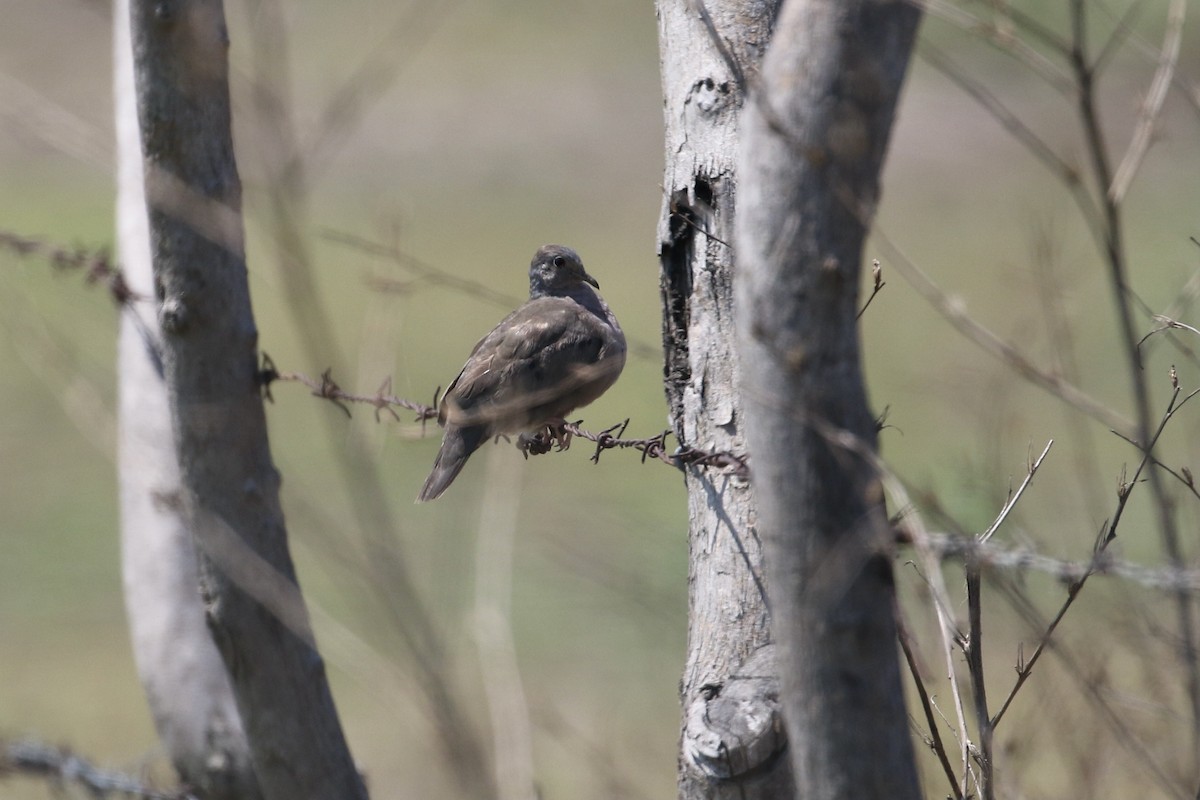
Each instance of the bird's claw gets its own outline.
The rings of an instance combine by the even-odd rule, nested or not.
[[[516,445],[527,460],[530,455],[540,455],[549,452],[551,448],[551,443],[546,437],[542,431],[535,434],[527,434],[523,433],[518,436]]]
[[[556,420],[546,424],[534,434],[519,434],[516,444],[527,460],[530,455],[539,455],[547,453],[553,448],[560,452],[569,448],[573,436],[566,428],[566,420]]]

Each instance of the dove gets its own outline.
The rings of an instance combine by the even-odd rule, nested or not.
[[[474,451],[494,436],[520,433],[519,445],[528,448],[529,439],[525,434],[550,428],[552,437],[569,412],[593,402],[615,383],[624,366],[627,352],[626,338],[616,318],[597,291],[599,283],[587,273],[577,252],[563,245],[544,245],[536,251],[529,269],[530,300],[507,316],[476,344],[463,368],[446,391],[438,407],[438,422],[444,429],[443,440],[432,469],[417,499],[421,502],[436,499],[450,486]],[[559,429],[560,447],[566,444]]]

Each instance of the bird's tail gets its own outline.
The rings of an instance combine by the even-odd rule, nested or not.
[[[447,424],[441,446],[431,471],[417,498],[417,503],[433,500],[441,496],[461,471],[471,454],[482,445],[486,438],[486,430],[480,426],[459,427]]]

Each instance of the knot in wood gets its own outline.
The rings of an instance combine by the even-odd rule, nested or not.
[[[684,754],[693,767],[710,778],[731,779],[763,766],[787,747],[779,703],[779,687],[774,644],[757,649],[723,684],[706,684],[691,700],[687,709],[684,737]]]
[[[716,81],[711,77],[706,77],[692,84],[686,103],[694,105],[703,116],[715,116],[728,106],[732,100],[731,85],[729,81]]]
[[[159,309],[159,324],[165,333],[176,335],[183,333],[188,328],[189,318],[188,309],[179,297],[168,297],[162,303]]]

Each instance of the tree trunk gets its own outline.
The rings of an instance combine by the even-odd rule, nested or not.
[[[251,800],[260,796],[248,748],[225,667],[207,629],[199,588],[196,549],[180,505],[161,501],[181,494],[178,461],[171,433],[171,419],[158,349],[161,336],[156,319],[145,304],[134,302],[123,307],[119,344],[119,469],[123,582],[134,657],[159,737],[181,780],[211,800]],[[114,88],[117,135],[117,223],[120,259],[128,286],[140,296],[153,297],[149,228],[144,193],[141,145],[138,129],[128,0],[116,0],[114,11]]]
[[[162,359],[183,492],[159,500],[183,509],[199,547],[201,579],[209,625],[230,677],[260,785],[267,798],[366,798],[366,793],[347,748],[296,581],[278,496],[279,478],[270,457],[257,376],[257,333],[251,311],[242,240],[240,186],[231,143],[226,24],[220,0],[133,0],[131,17],[139,118],[143,146],[155,293],[162,336]]]
[[[735,157],[745,73],[752,73],[769,38],[778,3],[773,1],[711,0],[703,7],[687,0],[657,0],[666,136],[663,213],[658,230],[664,317],[665,381],[673,429],[681,444],[743,452],[743,416],[735,389],[738,366],[733,350],[732,241],[736,183]],[[791,778],[776,700],[777,687],[763,581],[762,549],[755,526],[754,496],[747,481],[695,467],[685,469],[689,509],[689,626],[687,658],[680,691],[684,718],[679,765],[680,798],[766,798],[791,796]]]
[[[856,316],[863,241],[878,198],[880,171],[920,13],[907,3],[881,0],[789,0],[763,64],[761,85],[747,108],[740,154],[742,199],[737,221],[738,271],[736,283],[739,357],[749,442],[782,685],[782,702],[798,796],[811,800],[842,798],[916,798],[920,796],[904,704],[897,652],[890,532],[875,468],[876,424],[869,412],[861,373]]]

